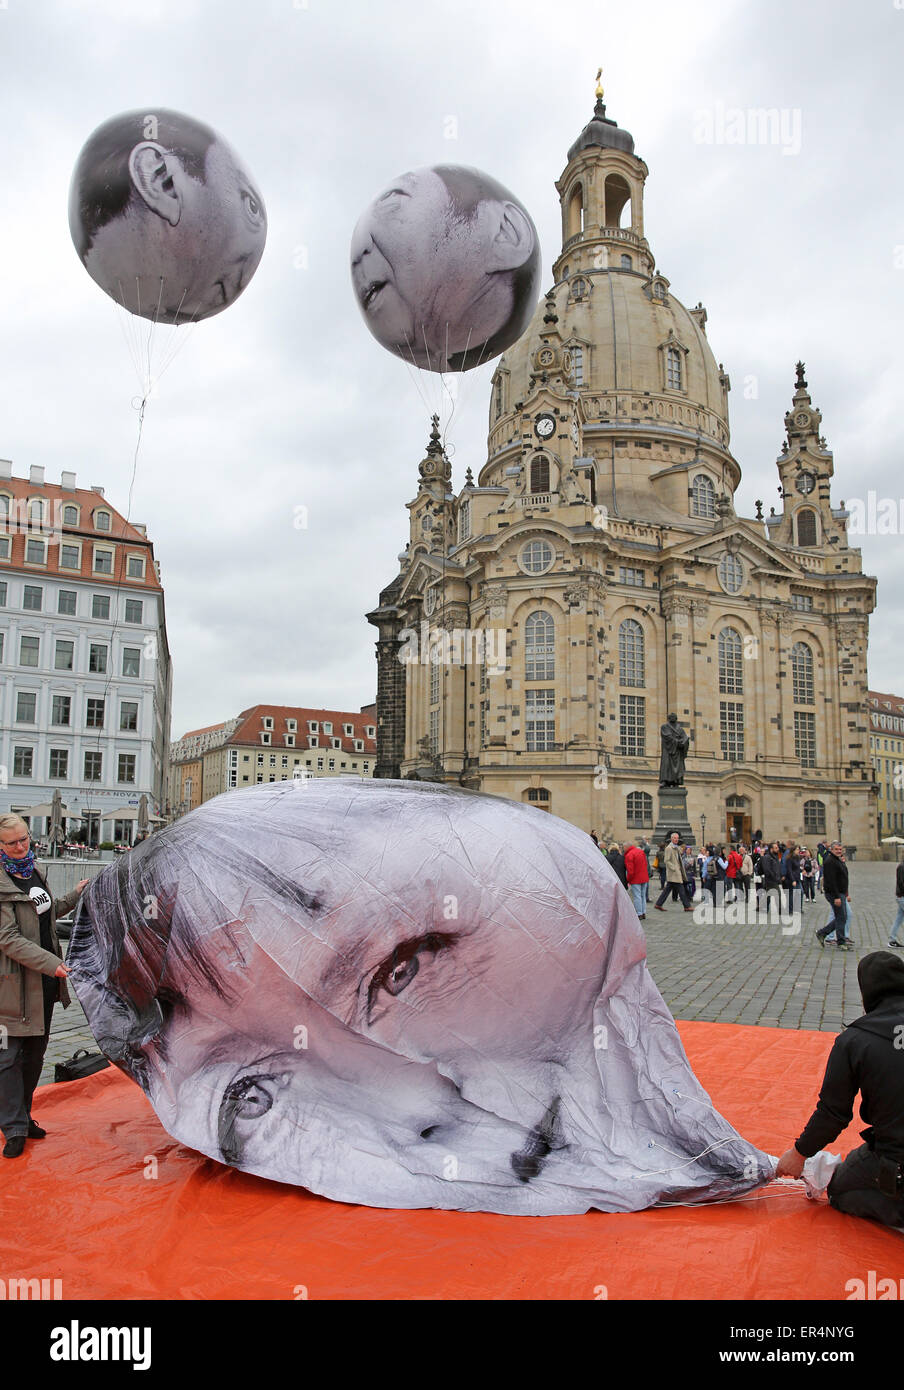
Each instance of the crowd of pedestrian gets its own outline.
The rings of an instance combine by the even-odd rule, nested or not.
[[[653,876],[658,874],[660,891],[652,907],[665,912],[667,900],[679,902],[684,912],[693,912],[693,904],[711,896],[713,908],[741,902],[752,911],[769,913],[771,904],[780,916],[817,906],[817,896],[826,899],[829,920],[814,931],[821,948],[832,942],[838,950],[851,951],[851,902],[845,846],[839,841],[817,843],[814,850],[791,839],[768,841],[758,830],[749,843],[709,844],[700,848],[682,842],[677,832],[657,846],[641,835],[630,845],[601,845],[595,831],[590,834],[631,896],[639,920],[645,921]],[[897,937],[904,921],[904,863],[897,866],[895,890],[898,911],[890,931],[888,946],[900,950],[904,945]]]

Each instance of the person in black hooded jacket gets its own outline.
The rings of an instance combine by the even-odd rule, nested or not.
[[[888,951],[877,951],[862,957],[857,970],[865,1013],[838,1035],[829,1056],[817,1106],[800,1137],[779,1161],[775,1176],[800,1177],[806,1159],[832,1143],[851,1121],[856,1094],[861,1094],[860,1116],[869,1126],[860,1133],[865,1143],[848,1155],[836,1169],[826,1190],[830,1203],[839,1210],[897,1227],[904,1227],[904,959]]]

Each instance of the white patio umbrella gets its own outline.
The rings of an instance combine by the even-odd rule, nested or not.
[[[883,837],[881,843],[892,843],[896,845],[900,845],[904,844],[904,838],[892,834],[891,836]]]

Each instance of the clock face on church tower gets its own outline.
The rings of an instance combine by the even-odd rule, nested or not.
[[[816,481],[814,474],[808,471],[800,472],[795,484],[797,491],[805,496],[810,494],[814,489]]]
[[[547,440],[552,436],[555,430],[555,420],[553,416],[547,413],[539,415],[535,422],[535,431],[537,436],[542,440]]]

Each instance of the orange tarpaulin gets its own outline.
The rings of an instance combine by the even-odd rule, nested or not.
[[[229,1169],[184,1148],[165,1133],[141,1091],[113,1067],[83,1081],[44,1087],[36,1095],[34,1115],[50,1132],[44,1141],[30,1141],[22,1158],[0,1163],[0,1257],[5,1277],[61,1279],[65,1299],[635,1299],[847,1299],[847,1283],[877,1270],[883,1278],[904,1278],[904,1236],[806,1199],[801,1184],[717,1206],[532,1218],[428,1210],[398,1211],[345,1205]],[[834,1034],[705,1023],[681,1023],[679,1027],[692,1067],[718,1108],[747,1139],[776,1155],[789,1145],[811,1113]],[[856,1120],[834,1147],[843,1154],[860,1142]]]

